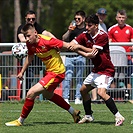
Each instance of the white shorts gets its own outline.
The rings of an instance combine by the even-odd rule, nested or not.
[[[83,83],[83,84],[88,85],[90,85],[97,88],[102,88],[109,89],[110,85],[114,78],[112,77],[110,77],[106,75],[102,75],[95,73],[91,72],[86,78]]]

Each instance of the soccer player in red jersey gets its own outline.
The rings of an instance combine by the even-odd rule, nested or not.
[[[34,54],[35,54],[41,59],[44,64],[46,68],[46,71],[43,78],[36,84],[30,88],[27,94],[24,105],[23,106],[22,111],[20,116],[17,120],[5,123],[7,127],[8,126],[19,126],[23,125],[24,121],[27,117],[31,111],[33,107],[35,98],[40,94],[43,93],[43,96],[47,99],[53,102],[62,108],[66,110],[71,114],[73,118],[75,123],[79,123],[78,122],[80,119],[80,115],[79,117],[80,111],[78,110],[76,110],[72,107],[60,96],[54,93],[54,91],[59,84],[61,83],[65,76],[65,68],[58,50],[60,49],[67,48],[69,43],[64,42],[60,40],[42,35],[37,34],[37,32],[32,24],[27,24],[23,27],[22,32],[26,38],[26,42],[28,50],[28,55],[25,60],[23,67],[17,77],[21,80],[23,79],[23,75],[25,71],[34,58]]]
[[[119,112],[113,100],[106,92],[107,88],[108,90],[113,79],[115,71],[114,67],[111,61],[109,51],[109,45],[108,36],[105,32],[98,29],[99,20],[97,16],[95,15],[90,15],[90,16],[86,18],[85,23],[86,21],[86,27],[87,31],[81,34],[75,39],[71,42],[70,43],[71,50],[78,49],[80,45],[93,49],[93,51],[96,50],[99,52],[96,55],[92,56],[92,54],[84,55],[80,50],[78,53],[83,55],[86,57],[91,58],[92,62],[94,66],[91,73],[87,76],[83,83],[81,88],[80,89],[81,94],[83,99],[83,104],[85,112],[85,115],[82,120],[81,119],[78,123],[82,124],[80,123],[92,122],[94,119],[92,115],[91,104],[91,99],[89,93],[92,89],[97,88],[98,94],[105,102],[110,111],[114,114],[116,123],[115,122],[115,126],[121,126],[125,119]],[[83,50],[87,52],[87,49],[85,49]],[[76,46],[75,44],[81,44]]]

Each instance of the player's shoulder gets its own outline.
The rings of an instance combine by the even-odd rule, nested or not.
[[[98,33],[97,34],[101,36],[108,36],[106,32],[102,30],[98,30]]]
[[[44,34],[38,34],[42,39],[46,40],[50,40],[51,38],[51,37],[43,35]]]
[[[124,25],[128,28],[131,28],[132,30],[132,26],[128,24],[126,24]]]
[[[108,31],[112,31],[110,30],[115,29],[118,27],[118,24],[115,24],[109,28]]]

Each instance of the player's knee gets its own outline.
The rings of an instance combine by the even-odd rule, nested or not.
[[[97,93],[100,97],[104,98],[106,95],[106,91],[103,89],[98,89]]]

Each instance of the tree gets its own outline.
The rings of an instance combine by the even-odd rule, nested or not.
[[[21,1],[17,0],[14,0],[14,42],[17,42],[17,30],[21,23],[20,9],[20,3],[19,2]]]

